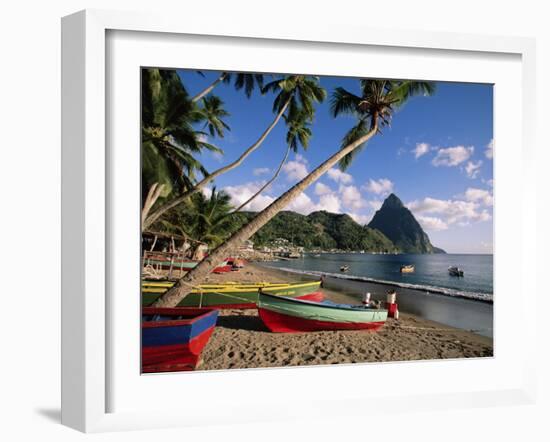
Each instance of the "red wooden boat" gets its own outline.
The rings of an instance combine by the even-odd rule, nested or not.
[[[142,311],[142,373],[185,371],[195,370],[199,360],[201,352],[209,340],[214,330],[218,315],[218,311],[214,309],[168,308],[162,308],[144,307]]]
[[[224,266],[219,266],[215,268],[212,272],[216,274],[227,273],[232,271],[233,270],[233,266],[231,265],[222,265]]]
[[[273,332],[300,332],[330,330],[377,330],[383,326],[387,318],[387,310],[344,304],[337,304],[327,300],[320,302],[271,295],[260,290],[258,305],[259,316],[267,327]]]

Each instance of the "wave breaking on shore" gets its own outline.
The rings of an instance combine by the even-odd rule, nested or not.
[[[352,281],[376,283],[392,286],[422,291],[434,294],[438,294],[451,297],[480,301],[493,304],[493,294],[489,293],[461,291],[449,288],[426,285],[406,283],[378,279],[361,276],[335,273],[311,270],[301,270],[284,267],[262,265],[269,268],[297,274],[316,276],[322,276]]]

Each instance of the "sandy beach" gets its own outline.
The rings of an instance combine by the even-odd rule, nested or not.
[[[409,314],[401,312],[398,320],[389,318],[384,327],[378,332],[350,331],[329,331],[294,334],[278,334],[269,332],[258,316],[257,310],[221,310],[216,328],[202,355],[202,362],[198,370],[212,370],[236,368],[250,368],[372,362],[488,357],[493,355],[493,339],[467,331],[450,327]],[[206,282],[257,282],[261,281],[282,282],[300,279],[297,275],[289,275],[279,271],[249,264],[241,271],[209,276]],[[332,290],[323,289],[326,297],[336,302],[351,302],[345,294]]]

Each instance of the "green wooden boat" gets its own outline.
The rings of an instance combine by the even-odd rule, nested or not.
[[[231,285],[209,286],[193,291],[182,300],[177,307],[203,307],[226,308],[256,308],[258,299],[260,284],[241,284],[237,285]],[[306,282],[290,283],[282,285],[277,283],[272,286],[266,286],[262,284],[261,288],[267,293],[283,297],[295,298],[316,301],[320,301],[324,299],[324,295],[318,291],[322,281],[315,281],[313,282]],[[151,306],[169,287],[157,287],[146,286],[142,288],[142,306]]]
[[[261,290],[259,295],[258,308],[259,316],[267,327],[273,332],[281,332],[285,333],[331,330],[377,330],[383,326],[387,318],[387,310],[355,305],[337,304],[328,300],[317,302],[273,296]]]

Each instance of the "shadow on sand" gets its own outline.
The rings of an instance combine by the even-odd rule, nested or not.
[[[264,332],[269,332],[269,331],[258,316],[232,315],[226,316],[219,316],[217,322],[216,326],[231,329]]]

